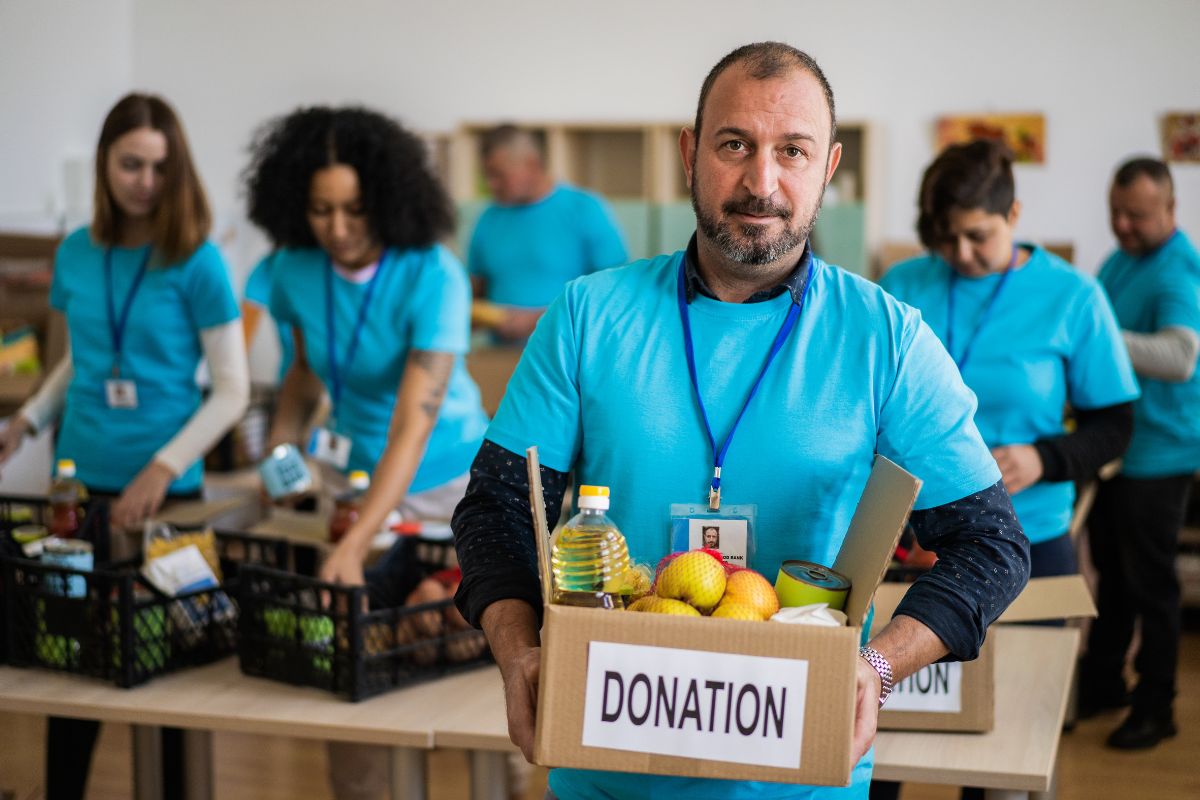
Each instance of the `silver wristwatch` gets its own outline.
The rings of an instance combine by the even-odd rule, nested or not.
[[[878,673],[881,681],[881,689],[879,697],[880,708],[884,705],[893,688],[893,672],[891,666],[885,657],[876,650],[868,646],[862,646],[859,651],[860,657],[867,661]]]

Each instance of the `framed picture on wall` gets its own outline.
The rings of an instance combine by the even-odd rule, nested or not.
[[[1046,140],[1044,115],[1036,113],[1015,114],[946,115],[938,120],[936,130],[936,148],[938,152],[951,144],[958,144],[977,139],[994,139],[1004,141],[1013,152],[1017,163],[1045,163],[1045,144]]]
[[[1165,161],[1200,163],[1200,112],[1178,112],[1164,114],[1161,121],[1163,156]]]

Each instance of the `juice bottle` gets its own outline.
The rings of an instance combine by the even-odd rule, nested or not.
[[[630,562],[625,538],[605,513],[609,507],[609,487],[584,485],[579,487],[578,497],[579,513],[566,523],[553,543],[551,557],[553,587],[552,602],[557,604],[615,609],[623,608],[630,568]]]
[[[329,535],[331,543],[337,543],[342,539],[357,520],[360,514],[361,504],[370,483],[370,477],[366,471],[356,470],[349,473],[349,480],[350,490],[335,499],[335,508],[330,521]]]
[[[48,527],[51,535],[64,539],[76,537],[82,525],[83,513],[81,505],[87,498],[86,488],[75,478],[76,468],[74,461],[70,459],[62,459],[57,462],[57,476],[50,489],[51,519]]]

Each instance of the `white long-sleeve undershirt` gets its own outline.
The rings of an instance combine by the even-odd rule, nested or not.
[[[223,324],[204,329],[200,333],[203,352],[208,364],[212,383],[209,395],[184,426],[153,457],[178,476],[206,453],[244,414],[249,399],[250,381],[240,318]],[[19,413],[39,432],[62,413],[67,391],[74,374],[69,346],[62,359],[50,373],[37,393],[24,404]]]
[[[1195,331],[1185,327],[1168,327],[1151,334],[1144,334],[1124,331],[1123,334],[1135,372],[1140,376],[1170,382],[1185,382],[1190,380],[1195,372],[1197,357],[1200,353],[1200,340]]]

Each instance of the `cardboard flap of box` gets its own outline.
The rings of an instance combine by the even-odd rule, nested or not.
[[[1052,619],[1093,618],[1098,613],[1088,586],[1081,575],[1068,575],[1031,579],[1024,589],[997,621],[1001,623],[1018,623]]]
[[[550,532],[545,512],[544,495],[540,475],[540,463],[537,446],[531,446],[526,450],[530,492],[531,509],[533,515],[536,551],[538,559],[539,571],[543,601],[544,605],[549,606],[551,602],[552,592],[550,556]]]
[[[1086,583],[1080,574],[1031,579],[1021,593],[998,619],[998,623],[1017,623],[1056,619],[1065,619],[1097,616],[1096,608]],[[879,629],[890,620],[903,597],[912,584],[908,583],[882,583],[875,593],[875,614],[873,630]]]
[[[179,528],[196,528],[210,524],[212,519],[217,516],[245,505],[247,500],[237,497],[230,497],[217,500],[202,500],[173,502],[165,505],[155,517],[158,521],[167,523]]]
[[[903,528],[921,487],[921,481],[886,458],[877,455],[870,475],[833,568],[852,582],[845,610],[851,625],[860,626],[864,624],[875,592],[891,560]]]
[[[259,521],[250,528],[250,533],[279,537],[295,542],[320,546],[329,545],[329,519],[324,515],[311,512],[303,512],[281,507],[273,507],[266,518]]]

